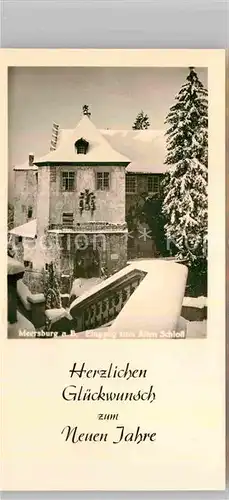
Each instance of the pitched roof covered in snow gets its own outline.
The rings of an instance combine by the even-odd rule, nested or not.
[[[14,228],[8,232],[8,233],[16,236],[20,236],[26,238],[30,238],[34,239],[36,235],[37,231],[37,220],[35,219],[32,220],[24,224]]]
[[[108,163],[120,163],[129,164],[130,160],[129,158],[112,147],[110,143],[95,126],[89,118],[85,114],[78,124],[75,129],[59,130],[58,139],[56,150],[52,151],[35,161],[36,165],[40,165],[48,163]],[[76,149],[75,144],[79,139],[83,139],[89,143],[89,147],[86,154],[78,154]]]
[[[38,169],[38,168],[34,163],[32,166],[29,164],[29,160],[28,160],[24,163],[19,165],[15,165],[13,168],[13,170],[18,171],[26,171],[24,170],[33,171],[37,171]]]
[[[52,163],[56,164],[60,163],[64,164],[69,163],[77,164],[98,163],[122,163],[126,165],[126,171],[130,173],[153,173],[157,174],[166,172],[165,159],[165,131],[148,129],[146,130],[116,130],[106,129],[98,130],[91,120],[85,114],[74,129],[58,129],[58,134],[56,148],[50,151],[44,156],[34,161],[34,165],[31,167],[28,162],[20,166],[14,167],[15,170],[37,170],[37,166]],[[75,144],[80,138],[90,143],[86,154],[78,153]]]
[[[166,151],[165,150],[165,130],[156,130],[148,129],[146,130],[101,130],[102,134],[109,141],[111,145],[123,154],[128,156],[131,160],[126,169],[126,172],[135,173],[153,173],[157,174],[166,172],[166,167],[164,163]]]

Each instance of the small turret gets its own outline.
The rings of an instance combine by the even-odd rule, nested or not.
[[[32,167],[34,163],[34,153],[29,153],[29,166],[31,166]]]

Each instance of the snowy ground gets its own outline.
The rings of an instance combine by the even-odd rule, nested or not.
[[[203,296],[198,296],[200,297],[184,297],[183,302],[183,306],[187,306],[197,308],[197,307],[200,308],[207,307],[207,298]]]

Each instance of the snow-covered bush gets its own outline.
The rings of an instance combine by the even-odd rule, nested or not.
[[[45,307],[47,309],[60,309],[62,306],[61,302],[60,285],[55,266],[53,262],[51,262],[48,266],[47,272],[45,277],[44,284]]]

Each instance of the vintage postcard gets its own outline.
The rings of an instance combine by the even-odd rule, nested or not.
[[[7,291],[2,284],[3,417],[2,426],[4,490],[215,490],[225,488],[225,121],[225,52],[221,50],[24,50],[1,50],[2,155],[2,213],[8,213],[2,227],[2,261],[7,271]]]

